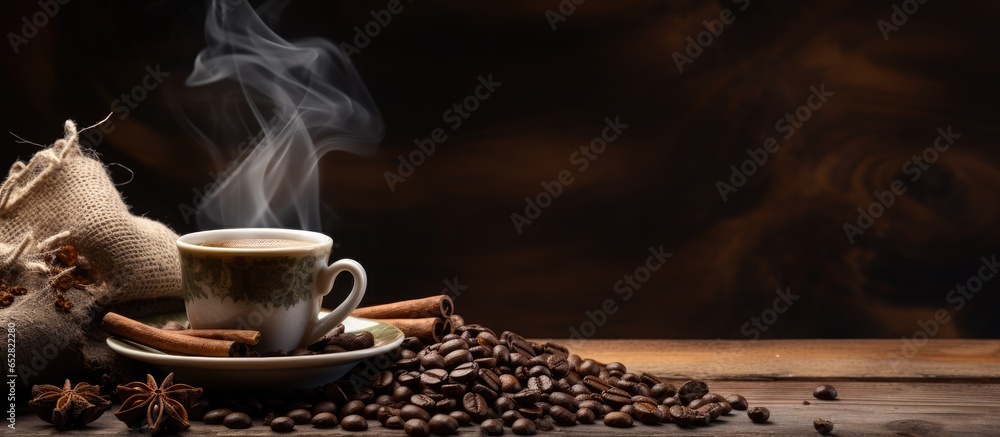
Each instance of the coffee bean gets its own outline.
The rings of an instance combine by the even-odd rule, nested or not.
[[[202,420],[205,424],[209,424],[214,425],[222,424],[226,416],[233,413],[230,409],[216,409],[208,412],[203,416]]]
[[[313,408],[311,412],[314,416],[318,414],[326,412],[335,414],[338,412],[338,408],[336,404],[329,401],[324,400],[317,403]]]
[[[505,393],[515,393],[521,390],[522,388],[517,378],[512,375],[508,374],[502,374],[499,376],[500,384],[500,390]]]
[[[640,381],[646,384],[651,387],[659,384],[663,384],[664,382],[654,375],[644,372],[640,376]]]
[[[357,400],[353,400],[346,403],[341,409],[340,414],[341,418],[350,415],[359,415],[363,414],[365,406],[364,402]]]
[[[523,389],[512,396],[515,401],[519,404],[523,406],[532,405],[540,400],[541,392],[537,390],[531,389]]]
[[[626,392],[615,387],[602,391],[601,397],[604,401],[606,403],[614,407],[620,407],[631,403],[631,396]]]
[[[456,410],[447,414],[456,420],[458,424],[462,427],[470,425],[472,421],[471,417],[463,411]]]
[[[490,389],[495,392],[499,392],[501,388],[501,382],[500,378],[493,370],[489,369],[480,369],[478,375],[477,381]]]
[[[298,356],[315,355],[315,352],[304,348],[297,348],[288,352],[288,356]]]
[[[505,411],[514,410],[518,408],[518,404],[511,397],[507,396],[500,396],[494,403],[494,408],[499,414]]]
[[[402,417],[398,416],[392,416],[386,420],[383,426],[390,429],[403,429],[405,425],[405,422]]]
[[[464,384],[452,383],[447,384],[442,384],[439,389],[441,393],[446,396],[453,397],[461,397],[468,391],[468,387]]]
[[[400,417],[407,421],[411,419],[419,419],[425,421],[425,422],[430,420],[431,416],[429,412],[415,405],[410,404],[403,406],[400,410]]]
[[[672,423],[672,418],[669,411],[669,407],[661,404],[657,406],[657,410],[658,409],[661,415],[661,423]]]
[[[694,412],[689,407],[680,405],[675,405],[670,407],[669,411],[672,422],[677,424],[679,426],[687,426],[691,425],[694,419]]]
[[[703,400],[710,403],[715,403],[722,402],[726,401],[725,397],[719,394],[715,393],[708,393],[702,397]]]
[[[620,407],[619,411],[627,414],[633,417],[635,417],[634,412],[634,407],[632,404],[628,404]]]
[[[550,408],[549,413],[557,424],[561,426],[571,426],[576,425],[577,419],[575,411],[571,411],[559,405],[555,405]]]
[[[759,407],[755,406],[747,409],[747,414],[750,419],[755,423],[764,423],[768,421],[770,415],[769,410],[765,407]]]
[[[548,367],[541,365],[536,365],[529,368],[527,372],[529,376],[535,376],[535,377],[544,375],[552,378],[552,372]]]
[[[442,343],[438,350],[439,354],[446,356],[454,351],[463,350],[467,351],[470,347],[467,341],[458,337],[457,339],[450,340]]]
[[[683,384],[678,391],[678,396],[684,405],[690,404],[693,400],[701,398],[709,392],[708,384],[700,380],[690,380]]]
[[[733,409],[730,403],[726,401],[722,401],[717,403],[719,406],[721,410],[721,415],[727,415],[731,413]]]
[[[430,435],[431,433],[428,423],[420,419],[415,418],[406,421],[403,428],[406,435],[413,437],[425,437]]]
[[[674,396],[676,393],[676,388],[672,384],[666,383],[658,383],[651,386],[650,390],[651,396],[661,401],[668,397]]]
[[[421,365],[421,359],[415,356],[411,357],[401,358],[396,361],[396,366],[402,369],[410,371],[417,370]]]
[[[712,420],[710,414],[704,413],[700,411],[696,410],[692,410],[692,417],[691,424],[697,426],[708,426]]]
[[[340,424],[341,428],[348,431],[364,431],[368,429],[368,424],[367,420],[363,417],[359,415],[349,415],[342,418]]]
[[[476,338],[477,343],[481,346],[491,348],[491,349],[498,345],[499,345],[499,339],[494,335],[488,332],[483,332],[478,334]]]
[[[619,428],[625,428],[633,426],[633,420],[631,416],[625,413],[619,411],[615,411],[607,414],[604,416],[603,423],[608,426]]]
[[[504,431],[504,424],[500,421],[496,419],[487,419],[481,423],[480,428],[482,433],[488,436],[499,436],[503,435]]]
[[[368,420],[375,420],[377,416],[378,409],[382,407],[382,406],[376,403],[372,403],[366,405],[363,411],[363,416]]]
[[[737,394],[733,394],[726,397],[726,401],[731,405],[733,410],[746,410],[748,406],[747,400],[744,396]]]
[[[517,420],[525,417],[518,411],[514,410],[510,410],[502,413],[500,418],[505,426],[510,426]]]
[[[293,420],[297,425],[305,424],[309,423],[312,418],[312,414],[308,411],[304,409],[296,409],[288,412],[285,416]]]
[[[526,418],[516,420],[511,426],[511,429],[515,435],[535,435],[537,431],[536,425],[533,421]]]
[[[584,424],[589,424],[593,423],[596,417],[594,412],[588,408],[580,408],[575,412],[576,419],[579,423]]]
[[[585,359],[578,367],[578,372],[582,375],[595,376],[595,377],[599,375],[601,370],[601,366],[592,359]]]
[[[480,421],[485,419],[489,414],[489,407],[487,401],[480,395],[476,393],[468,393],[463,396],[463,400],[462,404],[465,411],[475,420]]]
[[[542,407],[538,406],[536,402],[536,405],[532,406],[528,406],[519,408],[518,410],[525,418],[533,420],[542,417],[545,413]]]
[[[592,399],[580,401],[578,404],[580,408],[586,408],[591,410],[597,416],[603,415],[603,405],[599,402]]]
[[[687,406],[692,409],[697,409],[709,403],[700,397],[699,399],[695,399],[690,402]]]
[[[433,410],[437,413],[446,414],[458,409],[457,402],[454,398],[450,398],[440,400],[436,403]]]
[[[602,379],[592,375],[586,375],[583,380],[584,385],[592,391],[595,392],[602,392],[612,387],[608,382]]]
[[[816,418],[813,423],[815,428],[819,433],[823,435],[827,435],[831,433],[834,427],[834,425],[831,421],[825,420],[821,418]]]
[[[471,362],[473,359],[472,354],[467,350],[457,350],[450,353],[444,357],[444,368],[451,369],[456,367],[460,364]]]
[[[431,352],[421,357],[421,365],[426,369],[432,369],[441,368],[445,367],[444,361],[444,357],[440,354],[436,352]]]
[[[375,379],[372,381],[371,386],[375,391],[380,391],[392,385],[395,379],[393,373],[388,370],[384,370],[381,372],[379,372]]]
[[[818,399],[825,400],[833,400],[837,398],[838,394],[837,389],[830,385],[824,384],[814,389],[813,396]]]
[[[493,355],[493,347],[474,346],[468,349],[472,355],[474,359],[492,358],[496,359]]]
[[[632,416],[639,421],[645,424],[654,424],[658,423],[662,420],[662,416],[656,404],[643,402],[638,402],[633,405],[633,411]]]
[[[570,411],[576,411],[579,407],[578,403],[574,397],[566,393],[562,392],[555,392],[550,394],[548,398],[548,402],[554,405],[562,406],[563,407]]]
[[[339,421],[335,415],[331,413],[327,412],[321,412],[321,413],[314,415],[309,423],[314,427],[323,429],[326,428],[332,428],[338,425]]]
[[[681,402],[677,396],[672,396],[670,397],[664,398],[661,402],[661,404],[671,407],[677,405],[681,405]]]
[[[420,382],[427,386],[434,388],[438,387],[447,380],[449,373],[445,369],[439,368],[431,369],[426,371],[420,375]]]
[[[252,425],[252,421],[249,415],[241,412],[234,412],[226,416],[223,420],[223,425],[228,428],[233,429],[244,429],[248,428]]]
[[[611,362],[604,367],[610,372],[617,373],[620,375],[628,371],[622,363],[618,362]]]
[[[640,395],[636,395],[631,398],[631,402],[635,403],[642,402],[649,403],[655,405],[659,404],[659,401],[651,397],[644,396]]]
[[[334,383],[330,383],[323,386],[323,390],[325,399],[330,401],[336,404],[341,405],[345,404],[348,400],[342,389],[338,385]]]
[[[716,419],[721,415],[722,409],[719,405],[720,404],[709,402],[694,410],[697,412],[703,414],[709,415],[710,420],[714,421]]]
[[[470,391],[478,394],[484,397],[488,403],[494,401],[498,398],[499,394],[498,392],[478,382],[474,382],[470,387]]]
[[[550,377],[546,375],[540,375],[540,376],[528,378],[527,385],[528,388],[538,390],[544,393],[551,393],[555,388],[554,380]]]
[[[536,430],[545,432],[546,431],[551,431],[555,429],[555,424],[550,418],[546,417],[542,417],[533,421],[536,427]]]
[[[459,426],[459,422],[450,416],[445,414],[435,414],[428,423],[428,424],[432,433],[441,436],[455,434]]]
[[[416,394],[410,397],[410,403],[419,407],[423,409],[428,410],[432,409],[436,404],[435,400],[426,395],[422,394]]]
[[[378,410],[376,414],[376,418],[381,424],[385,425],[386,421],[391,417],[400,415],[400,409],[388,406],[381,406]]]
[[[296,424],[294,420],[288,417],[276,417],[270,421],[269,425],[272,431],[279,432],[290,432],[294,430]],[[323,413],[326,414],[333,416],[328,413]]]

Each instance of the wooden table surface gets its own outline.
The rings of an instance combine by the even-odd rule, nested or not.
[[[836,436],[871,435],[917,436],[1000,435],[1000,340],[932,340],[917,348],[907,349],[901,340],[781,340],[733,341],[607,340],[565,342],[575,354],[605,362],[620,361],[632,371],[647,371],[679,383],[691,378],[705,378],[713,392],[744,394],[751,405],[766,406],[772,411],[769,424],[752,424],[743,412],[736,411],[703,428],[680,428],[672,424],[649,426],[640,424],[628,429],[613,429],[600,424],[561,428],[538,435],[631,436],[668,435],[818,435],[811,424],[816,417],[833,421]],[[232,430],[195,422],[184,435],[270,435],[270,429],[257,420],[249,430]],[[26,410],[17,415],[16,433],[32,435],[55,435],[60,433]],[[372,420],[368,432],[352,433],[338,429],[321,431],[300,425],[292,435],[404,435],[402,431],[387,430]],[[109,412],[81,433],[92,435],[116,435],[126,433],[126,428]],[[811,397],[812,389],[823,382],[836,385],[840,397],[834,401],[821,401]],[[480,436],[478,426],[461,428],[461,436]]]

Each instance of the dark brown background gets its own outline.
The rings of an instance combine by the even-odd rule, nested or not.
[[[331,211],[323,228],[339,243],[335,256],[356,258],[369,270],[371,303],[441,292],[446,279],[468,286],[456,300],[466,319],[535,336],[567,336],[609,297],[621,307],[597,333],[598,337],[746,338],[740,327],[771,306],[778,286],[801,296],[763,337],[910,337],[940,307],[952,312],[939,336],[997,337],[1000,279],[990,282],[959,312],[944,300],[949,290],[976,273],[981,257],[997,253],[1000,169],[996,143],[998,104],[995,22],[1000,8],[993,2],[927,2],[885,42],[875,22],[891,16],[893,1],[766,2],[755,0],[680,74],[670,58],[724,9],[740,6],[729,2],[585,2],[552,32],[543,13],[559,6],[556,1],[470,2],[457,0],[404,2],[404,10],[353,60],[384,116],[388,132],[376,157],[330,154],[322,160],[324,200]],[[86,126],[106,116],[111,101],[140,82],[146,66],[158,64],[172,74],[96,148],[105,161],[125,164],[136,176],[120,189],[135,212],[167,223],[180,233],[196,230],[178,210],[220,170],[181,125],[175,110],[207,96],[183,85],[195,54],[203,47],[201,2],[70,2],[17,53],[3,46],[4,130],[44,144],[61,135],[61,121],[71,117]],[[504,85],[393,193],[382,174],[442,122],[441,112],[473,91],[480,74],[491,74]],[[963,136],[852,246],[841,226],[901,174],[902,164],[934,142],[936,128],[950,126]],[[349,39],[386,1],[330,2],[293,2],[279,32],[289,37],[319,35],[338,41]],[[727,203],[714,186],[774,132],[774,121],[804,102],[812,84],[836,93]],[[509,218],[562,170],[573,170],[576,180],[519,236]],[[583,173],[577,173],[569,154],[601,132],[604,117],[617,115],[630,127]],[[675,256],[626,302],[614,290],[615,283],[644,263],[648,247],[661,245]],[[34,0],[6,6],[1,30],[17,33],[23,17],[41,10]],[[8,139],[2,150],[4,164],[29,157],[37,148]],[[115,180],[128,181],[129,173],[112,166]]]

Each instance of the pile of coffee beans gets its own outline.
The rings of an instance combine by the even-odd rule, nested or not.
[[[230,424],[229,416],[236,412],[265,416],[264,423],[275,431],[287,432],[305,424],[317,428],[339,427],[351,431],[367,430],[369,420],[377,420],[383,428],[400,430],[410,436],[447,435],[456,433],[459,428],[478,424],[482,435],[502,435],[508,428],[514,435],[532,435],[538,432],[599,422],[611,427],[631,427],[643,424],[673,423],[679,426],[705,426],[734,410],[748,410],[747,400],[736,393],[727,397],[711,392],[705,382],[693,379],[677,387],[650,374],[629,372],[623,364],[615,362],[605,364],[570,353],[564,346],[554,343],[538,344],[511,332],[497,333],[481,325],[463,325],[437,343],[426,345],[414,337],[406,338],[399,349],[361,363],[345,378],[312,390],[293,390],[262,399],[238,397],[211,402],[226,409],[205,412],[204,422]],[[758,423],[767,421],[768,411],[755,406],[749,418]]]

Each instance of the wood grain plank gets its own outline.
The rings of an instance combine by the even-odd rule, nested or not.
[[[763,435],[816,435],[812,425],[813,420],[820,417],[833,421],[835,425],[834,434],[842,437],[858,435],[899,435],[922,436],[955,435],[995,435],[1000,427],[1000,384],[984,384],[932,382],[841,382],[836,384],[840,394],[837,401],[819,401],[811,397],[811,390],[822,381],[708,381],[712,390],[721,394],[740,393],[747,397],[751,405],[767,406],[771,412],[771,422],[761,425],[751,423],[744,413],[735,411],[705,428],[680,428],[671,424],[650,426],[638,424],[630,429],[612,429],[601,424],[567,427],[538,435],[590,436],[711,435],[758,436]],[[183,435],[274,435],[258,418],[252,428],[245,430],[229,430],[220,426],[211,426],[197,422]],[[63,435],[27,411],[20,411],[17,420],[16,432],[31,435]],[[340,429],[320,431],[307,426],[298,426],[294,435],[311,436],[336,434],[361,436],[404,435],[401,431],[389,431],[372,420],[368,431],[361,433],[347,433]],[[77,433],[84,435],[119,435],[125,432],[124,426],[113,417],[112,410],[86,429]],[[478,426],[461,428],[460,436],[480,436]],[[803,400],[811,401],[805,406]]]
[[[620,361],[631,370],[644,371],[670,378],[696,378],[722,380],[750,380],[757,379],[794,380],[798,379],[899,381],[928,379],[958,381],[1000,382],[1000,340],[961,340],[953,339],[931,340],[910,355],[902,340],[861,339],[857,340],[762,340],[755,341],[721,340],[590,340],[541,339],[536,341],[561,342],[580,356],[604,362]]]

